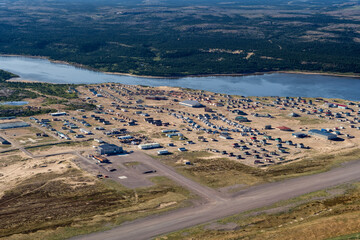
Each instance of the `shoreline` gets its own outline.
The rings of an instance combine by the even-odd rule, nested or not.
[[[193,74],[181,76],[170,76],[166,77],[162,76],[142,75],[138,75],[129,73],[113,72],[106,72],[98,70],[82,64],[77,63],[73,63],[59,60],[54,60],[48,57],[44,56],[21,55],[13,54],[0,54],[0,56],[5,57],[20,57],[47,60],[52,63],[56,63],[61,64],[72,66],[79,68],[96,72],[103,73],[111,75],[116,75],[134,77],[139,78],[162,79],[174,79],[191,78],[214,77],[233,77],[250,76],[270,74],[278,73],[291,74],[317,75],[339,77],[346,77],[351,78],[360,79],[360,74],[350,73],[349,74],[330,72],[318,72],[304,71],[290,70],[284,71],[286,70],[272,71],[265,72],[243,73],[216,74]]]
[[[9,83],[14,82],[30,83],[45,83],[43,82],[34,80],[30,80],[24,79],[20,77],[16,77],[6,80],[6,82],[11,82]]]

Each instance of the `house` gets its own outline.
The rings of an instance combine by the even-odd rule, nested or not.
[[[228,135],[224,134],[220,134],[219,137],[223,139],[233,139]]]
[[[174,133],[179,131],[175,129],[166,129],[161,131],[163,132],[161,133]]]
[[[205,112],[213,112],[213,110],[211,108],[205,107]]]
[[[151,100],[159,100],[157,101],[163,100],[167,100],[167,98],[163,96],[147,96],[146,99]]]
[[[348,109],[347,105],[338,104],[338,106],[337,104],[338,108],[343,109]]]
[[[223,107],[225,105],[219,102],[214,104],[216,107]]]
[[[303,138],[307,137],[307,134],[299,132],[295,133],[293,133],[292,136],[294,136],[296,138]]]
[[[96,148],[96,152],[101,155],[111,155],[123,153],[123,148],[119,146],[112,144],[108,144],[106,143],[101,145]]]
[[[164,149],[166,150],[160,150],[156,153],[159,155],[165,155],[169,154],[168,150]]]
[[[292,129],[285,126],[280,126],[276,128],[280,129],[278,130],[285,131],[292,131]]]
[[[250,122],[250,120],[245,117],[241,116],[237,116],[236,118],[235,116],[235,120],[241,122]]]
[[[188,150],[184,147],[180,147],[179,149],[178,147],[178,151],[183,152]]]
[[[125,135],[127,136],[119,136],[118,139],[122,140],[131,139],[134,137],[130,135]]]
[[[300,117],[300,115],[296,113],[293,112],[288,115],[291,117]]]
[[[178,103],[181,105],[194,108],[200,108],[205,106],[201,104],[197,101],[193,100],[185,100],[185,101]]]
[[[91,131],[81,128],[80,131],[81,132],[87,135],[91,135],[93,133]]]
[[[94,141],[100,143],[105,143],[105,141],[101,139],[97,138],[95,138]]]
[[[144,144],[138,145],[138,148],[144,150],[156,148],[159,148],[160,146],[160,144],[158,143],[147,143],[149,144]]]
[[[54,117],[55,116],[64,116],[68,114],[65,112],[57,112],[55,113],[50,113],[50,115]]]

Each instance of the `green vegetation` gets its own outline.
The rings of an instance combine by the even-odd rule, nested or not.
[[[73,236],[107,229],[125,221],[173,209],[182,205],[189,196],[188,192],[164,177],[157,177],[152,179],[157,185],[149,188],[130,190],[110,180],[99,181],[84,175],[78,170],[72,169],[62,174],[51,173],[39,174],[21,183],[3,196],[0,200],[0,206],[7,206],[0,208],[0,237],[8,239],[66,239]],[[20,233],[23,235],[15,235]]]
[[[26,149],[33,153],[47,150],[60,147],[87,147],[91,145],[92,143],[92,139],[88,139],[90,140],[82,141],[72,141],[56,143],[47,144],[34,146],[35,147],[27,147]]]
[[[65,110],[71,110],[84,109],[86,111],[90,111],[95,109],[97,107],[93,104],[91,104],[83,102],[78,102],[74,101],[69,104],[66,104]]]
[[[296,118],[296,120],[300,121],[300,124],[303,125],[320,124],[325,122],[325,121],[321,119],[317,119],[308,117],[298,117],[300,118]]]
[[[288,116],[288,114],[279,114],[279,116],[283,117],[283,118],[296,121],[296,120],[300,122],[298,123],[301,125],[313,125],[320,124],[326,122],[325,120],[317,118],[312,118],[307,116],[293,117]]]
[[[41,94],[69,99],[77,98],[77,93],[72,89],[76,86],[75,85],[67,84],[61,84],[39,83],[35,83],[15,82],[10,82],[6,83],[2,83],[6,86],[10,88],[17,89],[30,89]]]
[[[127,167],[130,167],[137,166],[141,163],[138,162],[126,162],[123,164]]]
[[[57,141],[57,140],[50,136],[48,137],[41,137],[41,138],[33,136],[36,134],[32,134],[34,135],[24,135],[20,137],[17,137],[15,138],[17,142],[22,141],[26,143],[21,143],[21,145],[26,147],[27,146],[31,146],[35,144],[38,145],[38,144],[42,144],[51,143]],[[36,141],[36,142],[29,141],[29,137],[30,138]]]
[[[18,101],[26,99],[34,99],[39,97],[45,95],[58,97],[56,98],[47,98],[43,106],[47,106],[53,104],[66,104],[67,110],[71,110],[79,108],[83,108],[87,110],[91,110],[95,108],[95,106],[91,104],[83,103],[77,103],[67,104],[69,102],[68,99],[77,99],[77,92],[74,88],[74,85],[66,84],[31,83],[17,82],[6,82],[6,80],[17,75],[0,70],[0,101]],[[0,106],[0,117],[11,116],[15,115],[20,117],[29,116],[40,114],[44,114],[56,111],[56,110],[48,108],[35,107],[23,106]]]
[[[65,104],[69,103],[69,101],[65,99],[50,98],[46,98],[44,103],[41,105],[46,106],[56,104]]]
[[[153,156],[161,160],[165,163],[175,167],[177,171],[194,180],[210,187],[217,188],[226,187],[236,185],[255,185],[260,183],[276,181],[282,180],[288,178],[297,177],[305,175],[309,175],[330,170],[332,168],[343,162],[360,159],[360,149],[356,149],[351,151],[332,155],[326,154],[316,156],[291,163],[271,166],[264,170],[248,166],[244,164],[224,158],[211,158],[211,154],[206,152],[194,152],[176,153],[172,155],[164,156]],[[191,161],[192,165],[181,164],[180,160],[186,160]]]
[[[46,56],[52,59],[75,63],[97,70],[145,75],[166,76],[177,76],[207,74],[237,74],[276,71],[280,70],[328,72],[347,74],[360,72],[360,49],[358,33],[360,29],[358,1],[347,0],[343,1],[335,0],[293,1],[277,0],[273,1],[251,0],[224,2],[220,0],[205,1],[201,0],[181,1],[165,0],[160,3],[151,1],[144,5],[141,0],[129,1],[122,0],[86,1],[82,0],[66,1],[26,1],[14,0],[0,6],[0,14],[4,18],[0,33],[0,53],[25,55]]]
[[[41,106],[47,106],[55,104],[64,105],[65,110],[73,110],[81,108],[87,110],[94,110],[95,105],[77,101],[77,90],[75,89],[75,85],[67,84],[32,83],[18,82],[6,82],[11,76],[15,76],[17,75],[0,70],[0,101],[18,101],[26,99],[34,99],[40,97],[46,97],[45,101]],[[55,109],[37,107],[21,106],[0,106],[0,117],[11,116],[15,115],[21,117],[48,113],[56,111]]]
[[[12,116],[23,117],[36,115],[45,114],[52,112],[56,112],[57,111],[53,109],[43,108],[33,108],[18,106],[7,106],[4,105],[0,106],[0,117],[5,117]]]
[[[3,82],[7,80],[12,78],[19,77],[18,75],[5,71],[0,69],[0,82]]]
[[[15,150],[10,153],[6,154],[4,153],[0,154],[2,155],[0,158],[0,167],[5,167],[14,164],[18,162],[24,162],[29,159],[21,156],[21,152],[19,150]]]
[[[335,188],[307,194],[297,198],[281,202],[269,207],[254,210],[229,217],[216,222],[199,226],[169,234],[165,237],[159,237],[158,240],[162,239],[175,240],[180,239],[184,240],[197,239],[211,240],[222,239],[226,240],[235,239],[254,239],[259,240],[274,239],[274,235],[278,240],[293,239],[305,239],[309,240],[326,239],[330,238],[333,240],[348,239],[358,239],[359,235],[360,220],[358,217],[360,213],[360,186],[358,183],[351,185],[345,185]],[[337,238],[331,238],[340,235],[345,235]]]
[[[1,84],[0,85],[0,101],[19,101],[24,99],[29,98],[33,99],[38,97],[38,94],[34,93],[34,92],[23,89],[16,89],[7,87],[7,85]]]
[[[360,233],[354,233],[356,234],[352,234],[338,237],[329,239],[330,240],[356,240],[360,239]]]
[[[18,77],[17,75],[4,71],[0,69],[0,101],[17,101],[22,100],[26,98],[31,98],[33,99],[37,97],[42,94],[46,95],[59,97],[67,99],[72,99],[77,98],[77,93],[75,89],[74,90],[75,85],[67,84],[60,84],[38,83],[16,82],[7,82],[5,81],[13,77]],[[54,104],[50,102],[55,100],[53,99],[47,104]]]

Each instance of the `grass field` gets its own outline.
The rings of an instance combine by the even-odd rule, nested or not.
[[[329,239],[330,240],[356,240],[360,239],[360,233],[356,233],[354,234],[346,235],[333,238]]]
[[[32,153],[38,153],[44,151],[52,150],[57,148],[66,147],[87,147],[91,145],[92,144],[91,140],[86,140],[88,141],[81,141],[77,142],[73,141],[69,142],[65,142],[56,144],[52,144],[44,145],[33,147],[27,147],[26,149],[30,151]]]
[[[189,192],[163,177],[156,177],[151,179],[156,185],[152,187],[133,190],[127,189],[108,179],[100,181],[85,175],[80,170],[72,169],[63,174],[48,173],[37,175],[25,181],[4,195],[0,200],[0,239],[66,239],[72,236],[106,229],[119,224],[125,221],[173,209],[187,204],[185,200],[189,198]]]
[[[211,158],[211,154],[207,152],[194,152],[176,153],[172,155],[162,156],[153,156],[174,167],[180,173],[198,182],[213,188],[217,188],[226,187],[239,184],[244,185],[255,185],[260,183],[277,181],[289,178],[313,174],[329,170],[333,167],[337,166],[343,162],[360,159],[360,148],[346,152],[332,155],[323,154],[292,163],[281,165],[276,165],[263,169],[254,168],[238,162],[224,158]],[[193,164],[191,165],[177,164],[183,159],[188,160]]]
[[[203,225],[173,233],[159,239],[175,240],[182,239],[196,239],[213,240],[220,239],[224,240],[229,239],[277,239],[281,240],[296,239],[304,240],[333,239],[359,239],[360,219],[360,182],[339,187],[325,191],[314,192],[291,200],[281,202],[267,208],[259,209],[227,218],[217,222]],[[225,228],[231,226],[231,230]]]
[[[8,153],[2,153],[2,155],[0,159],[0,167],[3,167],[8,166],[14,164],[18,162],[25,162],[28,158],[21,156],[21,152],[19,150],[15,150]]]
[[[6,149],[11,147],[11,145],[0,145],[0,149]]]

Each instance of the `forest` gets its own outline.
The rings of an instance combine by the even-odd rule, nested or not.
[[[22,100],[26,98],[30,98],[34,99],[41,95],[38,93],[46,95],[59,97],[67,99],[73,99],[78,97],[75,88],[74,90],[74,85],[66,84],[59,84],[39,83],[17,82],[8,82],[9,79],[18,77],[20,77],[12,73],[0,69],[0,101],[18,101]]]
[[[0,69],[0,82],[4,82],[9,79],[13,78],[18,77],[18,76],[14,74]]]
[[[0,6],[0,54],[10,54],[44,56],[54,60],[59,60],[79,64],[99,71],[128,73],[139,75],[164,76],[178,77],[192,75],[223,74],[238,74],[277,71],[298,71],[327,72],[347,74],[360,74],[360,11],[358,0],[341,0],[285,1],[247,0],[230,2],[197,0],[178,1],[174,0],[147,1],[103,0],[76,0],[72,1],[62,0],[6,0]]]

